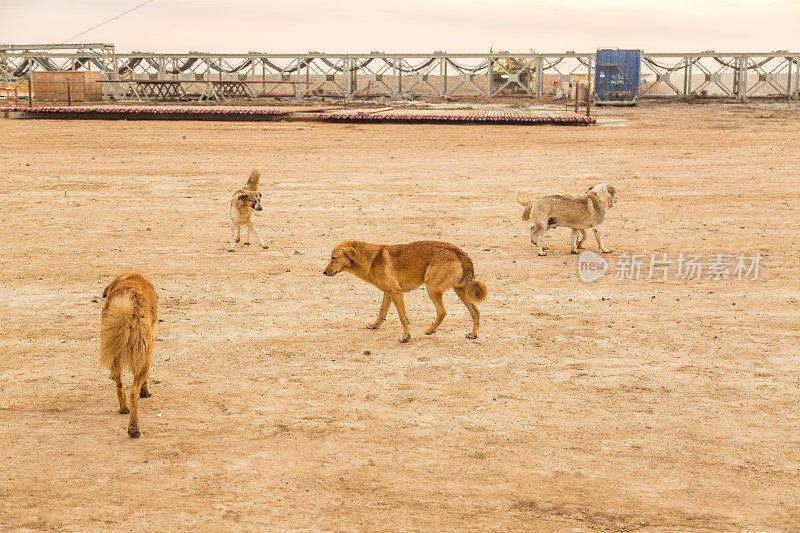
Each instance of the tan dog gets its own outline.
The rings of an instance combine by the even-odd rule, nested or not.
[[[128,428],[128,435],[133,438],[141,436],[138,417],[138,399],[151,396],[147,381],[151,362],[155,328],[157,321],[157,297],[151,283],[135,272],[126,272],[117,276],[104,290],[103,297],[107,297],[101,316],[100,353],[100,360],[110,371],[110,377],[115,381],[120,413],[130,413]],[[130,394],[130,410],[127,403],[121,376],[126,367],[133,375],[133,382]]]
[[[545,233],[549,228],[564,226],[572,228],[570,252],[575,253],[581,247],[586,237],[586,229],[591,228],[594,232],[600,250],[604,253],[612,252],[603,244],[602,235],[602,227],[607,209],[612,207],[617,200],[615,188],[607,184],[600,184],[588,189],[586,194],[579,196],[575,196],[559,194],[547,195],[531,201],[521,201],[518,189],[516,195],[517,202],[525,207],[522,217],[523,220],[531,220],[531,242],[537,244],[538,255],[544,256],[543,242]],[[582,239],[578,242],[578,233],[582,234]]]
[[[442,294],[451,287],[470,312],[474,328],[466,336],[472,340],[478,336],[480,314],[475,304],[483,301],[487,295],[487,289],[484,283],[475,279],[473,264],[468,255],[452,244],[434,241],[421,241],[397,245],[378,245],[355,241],[346,241],[333,248],[330,262],[323,272],[327,276],[333,276],[342,271],[349,272],[385,292],[377,320],[366,327],[376,330],[387,316],[390,303],[394,303],[405,332],[399,342],[407,342],[410,337],[409,323],[404,304],[403,293],[416,289],[424,283],[438,315],[433,323],[424,333],[433,334],[447,314],[442,301]]]
[[[244,187],[235,192],[230,202],[231,232],[228,252],[235,252],[235,243],[239,242],[241,238],[241,227],[247,225],[247,238],[243,244],[250,245],[250,232],[254,233],[261,247],[264,249],[268,248],[259,231],[255,226],[253,220],[255,212],[262,210],[261,201],[261,194],[258,190],[258,185],[260,177],[260,170],[254,169]]]

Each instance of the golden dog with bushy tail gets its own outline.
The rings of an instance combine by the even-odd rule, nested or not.
[[[472,340],[478,336],[480,314],[475,304],[484,301],[487,295],[486,285],[475,278],[473,263],[467,254],[452,244],[435,241],[418,241],[407,244],[389,245],[379,245],[356,241],[346,241],[333,248],[330,261],[323,273],[327,276],[333,276],[342,271],[351,273],[380,289],[384,294],[378,317],[368,328],[377,329],[387,316],[390,304],[394,303],[404,330],[400,342],[407,342],[410,338],[409,322],[405,308],[403,294],[425,284],[429,296],[436,308],[436,318],[432,325],[424,332],[428,335],[434,334],[447,313],[442,300],[443,293],[452,288],[471,314],[474,328],[466,336]]]
[[[124,272],[116,277],[104,290],[103,297],[107,298],[101,315],[100,360],[110,371],[110,377],[115,381],[119,405],[119,412],[124,414],[130,412],[128,435],[134,439],[140,436],[138,416],[138,402],[140,397],[149,397],[150,393],[147,381],[151,362],[157,316],[157,296],[151,283],[138,273],[132,272]],[[133,382],[130,394],[130,409],[126,400],[125,390],[121,377],[126,368],[133,374]]]

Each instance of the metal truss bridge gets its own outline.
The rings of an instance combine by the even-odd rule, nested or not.
[[[304,54],[218,54],[204,53],[164,54],[135,52],[120,54],[109,44],[67,45],[0,45],[0,67],[3,87],[19,84],[36,70],[57,71],[79,71],[92,70],[101,72],[104,98],[118,100],[131,100],[198,97],[212,99],[264,97],[364,99],[375,98],[397,100],[427,98],[559,97],[568,94],[572,83],[592,81],[595,61],[595,53],[518,53],[454,54],[439,52],[428,54],[331,54],[312,52]],[[754,97],[800,98],[800,52],[722,53],[709,51],[696,53],[642,53],[640,94],[643,98],[708,96],[744,100]]]

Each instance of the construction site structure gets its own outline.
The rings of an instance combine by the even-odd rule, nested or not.
[[[112,44],[91,43],[66,45],[0,45],[0,97],[25,88],[33,72],[99,71],[102,99],[124,101],[199,99],[214,100],[268,97],[301,99],[305,98],[376,99],[407,100],[427,98],[516,97],[536,98],[569,95],[576,81],[583,80],[592,85],[595,79],[596,53],[495,52],[472,54],[436,52],[429,54],[391,54],[379,52],[360,54],[331,54],[315,52],[292,54],[250,52],[245,54],[191,52],[174,54],[137,52],[117,53]],[[756,97],[800,98],[800,52],[720,53],[713,51],[690,53],[649,53],[642,50],[639,61],[638,98],[713,97],[743,100]]]

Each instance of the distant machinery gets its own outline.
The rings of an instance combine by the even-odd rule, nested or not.
[[[511,84],[511,92],[518,93],[523,93],[530,92],[529,88],[532,86],[532,81],[535,75],[536,63],[536,59],[532,57],[521,57],[512,55],[507,51],[503,51],[493,52],[490,48],[490,54],[501,54],[494,59],[492,69],[492,82],[494,86],[501,87],[508,85],[511,80],[517,82]],[[530,54],[535,54],[534,50],[530,50]]]

